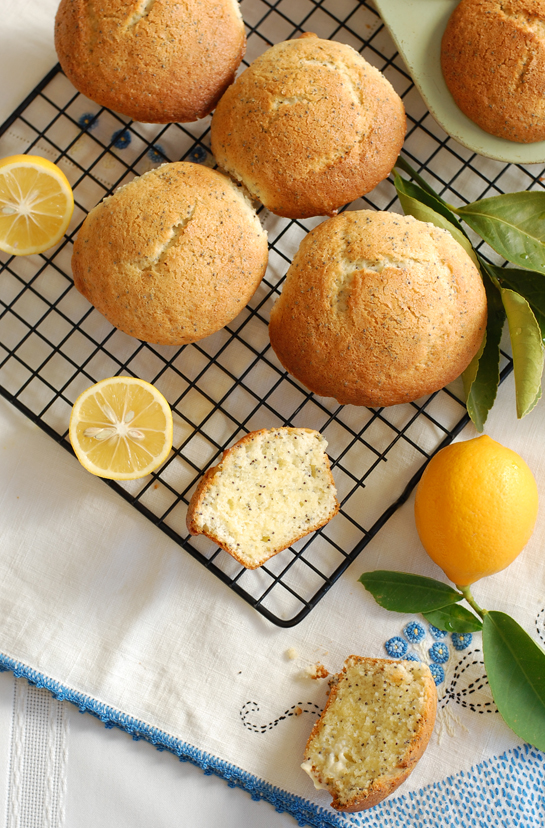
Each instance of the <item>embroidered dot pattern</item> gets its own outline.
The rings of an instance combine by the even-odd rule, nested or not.
[[[411,621],[403,629],[401,636],[394,636],[386,641],[384,646],[388,657],[414,661],[422,661],[427,662],[434,681],[438,687],[446,682],[446,667],[452,655],[447,642],[448,633],[432,625],[428,625],[428,630],[434,641],[427,651],[423,648],[426,637],[426,628],[421,622]],[[445,707],[451,700],[463,707],[479,713],[498,711],[492,701],[476,703],[467,698],[478,691],[487,691],[487,683],[482,659],[469,660],[465,655],[450,673],[448,683],[439,699],[439,707]],[[472,634],[451,633],[450,640],[455,651],[459,653],[468,649],[474,639]],[[475,672],[475,667],[481,675],[476,679],[470,679],[464,686],[462,682]]]
[[[445,679],[445,675],[443,667],[437,663],[433,663],[429,665],[431,673],[436,685],[442,684]]]
[[[467,648],[472,642],[473,637],[471,633],[463,634],[457,633],[453,633],[451,637],[452,643],[456,650],[461,651]]]
[[[157,164],[166,163],[168,159],[161,145],[159,144],[155,144],[150,147],[147,153],[148,157],[152,163]]]
[[[423,625],[417,622],[410,622],[404,629],[404,635],[410,642],[415,643],[419,642],[424,639],[425,635],[425,629]]]
[[[194,163],[202,163],[206,160],[208,155],[206,150],[202,146],[196,145],[189,154],[187,160]]]
[[[98,125],[99,121],[97,114],[93,113],[85,113],[78,119],[78,123],[83,130],[88,131],[95,129]]]

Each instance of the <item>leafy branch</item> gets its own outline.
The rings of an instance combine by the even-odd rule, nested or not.
[[[405,613],[421,613],[432,625],[449,632],[467,633],[482,630],[484,663],[493,698],[500,714],[508,726],[520,737],[540,750],[545,750],[545,652],[512,617],[502,612],[483,609],[478,605],[467,586],[454,588],[433,579],[406,573],[379,570],[362,574],[359,580],[381,606],[389,610]],[[471,609],[459,605],[464,599]]]
[[[467,410],[478,431],[482,431],[489,412],[495,400],[500,379],[500,343],[505,320],[507,321],[512,350],[516,397],[517,417],[521,418],[531,411],[540,398],[545,349],[545,192],[521,192],[494,196],[457,208],[443,200],[403,157],[399,155],[394,170],[394,183],[404,213],[449,231],[468,253],[481,272],[488,300],[488,324],[481,349],[463,374]],[[488,262],[475,248],[463,226],[462,221],[508,262],[517,267],[499,267]],[[403,170],[412,180],[404,179],[396,170]]]

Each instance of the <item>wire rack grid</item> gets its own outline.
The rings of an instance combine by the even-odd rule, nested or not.
[[[164,466],[144,480],[107,484],[269,620],[286,628],[303,620],[411,492],[431,455],[454,438],[468,421],[459,383],[416,402],[378,410],[347,406],[313,395],[284,371],[270,347],[267,330],[269,313],[300,240],[321,219],[290,221],[260,210],[260,218],[268,232],[270,255],[266,276],[247,307],[231,324],[213,336],[179,349],[139,342],[115,329],[74,289],[70,264],[73,241],[88,210],[132,177],[166,161],[187,160],[215,166],[209,147],[209,118],[190,124],[153,125],[136,123],[98,106],[74,90],[57,65],[0,129],[0,156],[22,151],[45,156],[60,164],[73,187],[76,209],[65,239],[47,254],[24,257],[0,256],[0,393],[70,452],[67,434],[70,410],[78,394],[97,380],[114,375],[138,376],[156,385],[170,401],[175,423],[173,452]],[[203,536],[189,537],[185,524],[187,504],[204,469],[218,462],[224,449],[251,430],[282,425],[315,427],[325,435],[341,505],[340,513],[328,525],[275,556],[258,570],[248,571]],[[433,186],[452,203],[459,204],[512,189],[512,167],[470,153],[445,135],[429,115],[372,4],[353,0],[242,0],[241,8],[247,27],[248,48],[241,70],[272,44],[307,31],[350,44],[385,74],[405,102],[409,126],[404,153]],[[346,209],[400,209],[390,179]],[[517,189],[522,176],[529,189],[539,186],[543,169],[516,167]],[[505,357],[502,377],[511,369]],[[492,251],[482,251],[495,262]]]

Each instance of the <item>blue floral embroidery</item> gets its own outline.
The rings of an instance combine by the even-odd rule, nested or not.
[[[428,652],[431,659],[434,663],[439,664],[443,664],[447,662],[449,658],[450,654],[448,646],[443,642],[436,642],[429,648]]]
[[[129,130],[125,129],[120,129],[112,134],[112,138],[111,138],[113,147],[119,149],[123,149],[127,148],[130,144],[132,139]]]
[[[404,629],[404,634],[408,641],[412,643],[416,643],[421,641],[425,636],[425,629],[423,625],[417,622],[410,622]]]
[[[163,147],[159,144],[155,144],[150,147],[147,154],[152,163],[162,163],[168,161],[168,159],[164,152]]]
[[[433,625],[425,625],[417,621],[412,621],[404,626],[401,635],[395,636],[386,641],[384,647],[389,657],[414,662],[420,662],[428,665],[436,685],[444,684],[439,700],[441,709],[451,702],[478,713],[493,713],[498,712],[490,696],[480,699],[473,694],[486,687],[487,681],[480,648],[475,650],[469,649],[474,637],[471,633],[448,633],[439,629]],[[447,636],[453,644],[451,649]],[[446,669],[448,663],[450,669]]]
[[[429,665],[431,673],[436,685],[441,684],[445,679],[445,675],[443,667],[439,664],[435,663]]]
[[[188,157],[188,160],[195,163],[203,163],[207,158],[207,152],[202,146],[198,145],[191,150]]]
[[[459,651],[462,651],[468,647],[472,642],[473,637],[471,633],[464,634],[458,633],[453,633],[451,637],[452,642],[455,649]]]
[[[386,652],[393,658],[400,658],[404,657],[407,653],[408,649],[408,645],[406,641],[399,636],[395,636],[387,641],[385,645]]]
[[[98,117],[95,113],[85,113],[78,119],[78,123],[83,130],[88,131],[96,128],[99,122]]]

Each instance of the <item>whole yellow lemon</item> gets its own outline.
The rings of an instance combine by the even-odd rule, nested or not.
[[[525,462],[517,453],[484,435],[467,441],[453,444],[439,451],[430,461],[416,489],[415,514],[417,531],[428,554],[443,570],[449,579],[459,586],[467,586],[484,577],[500,571],[509,565],[523,549],[533,532],[538,510],[538,492],[534,476]]]

